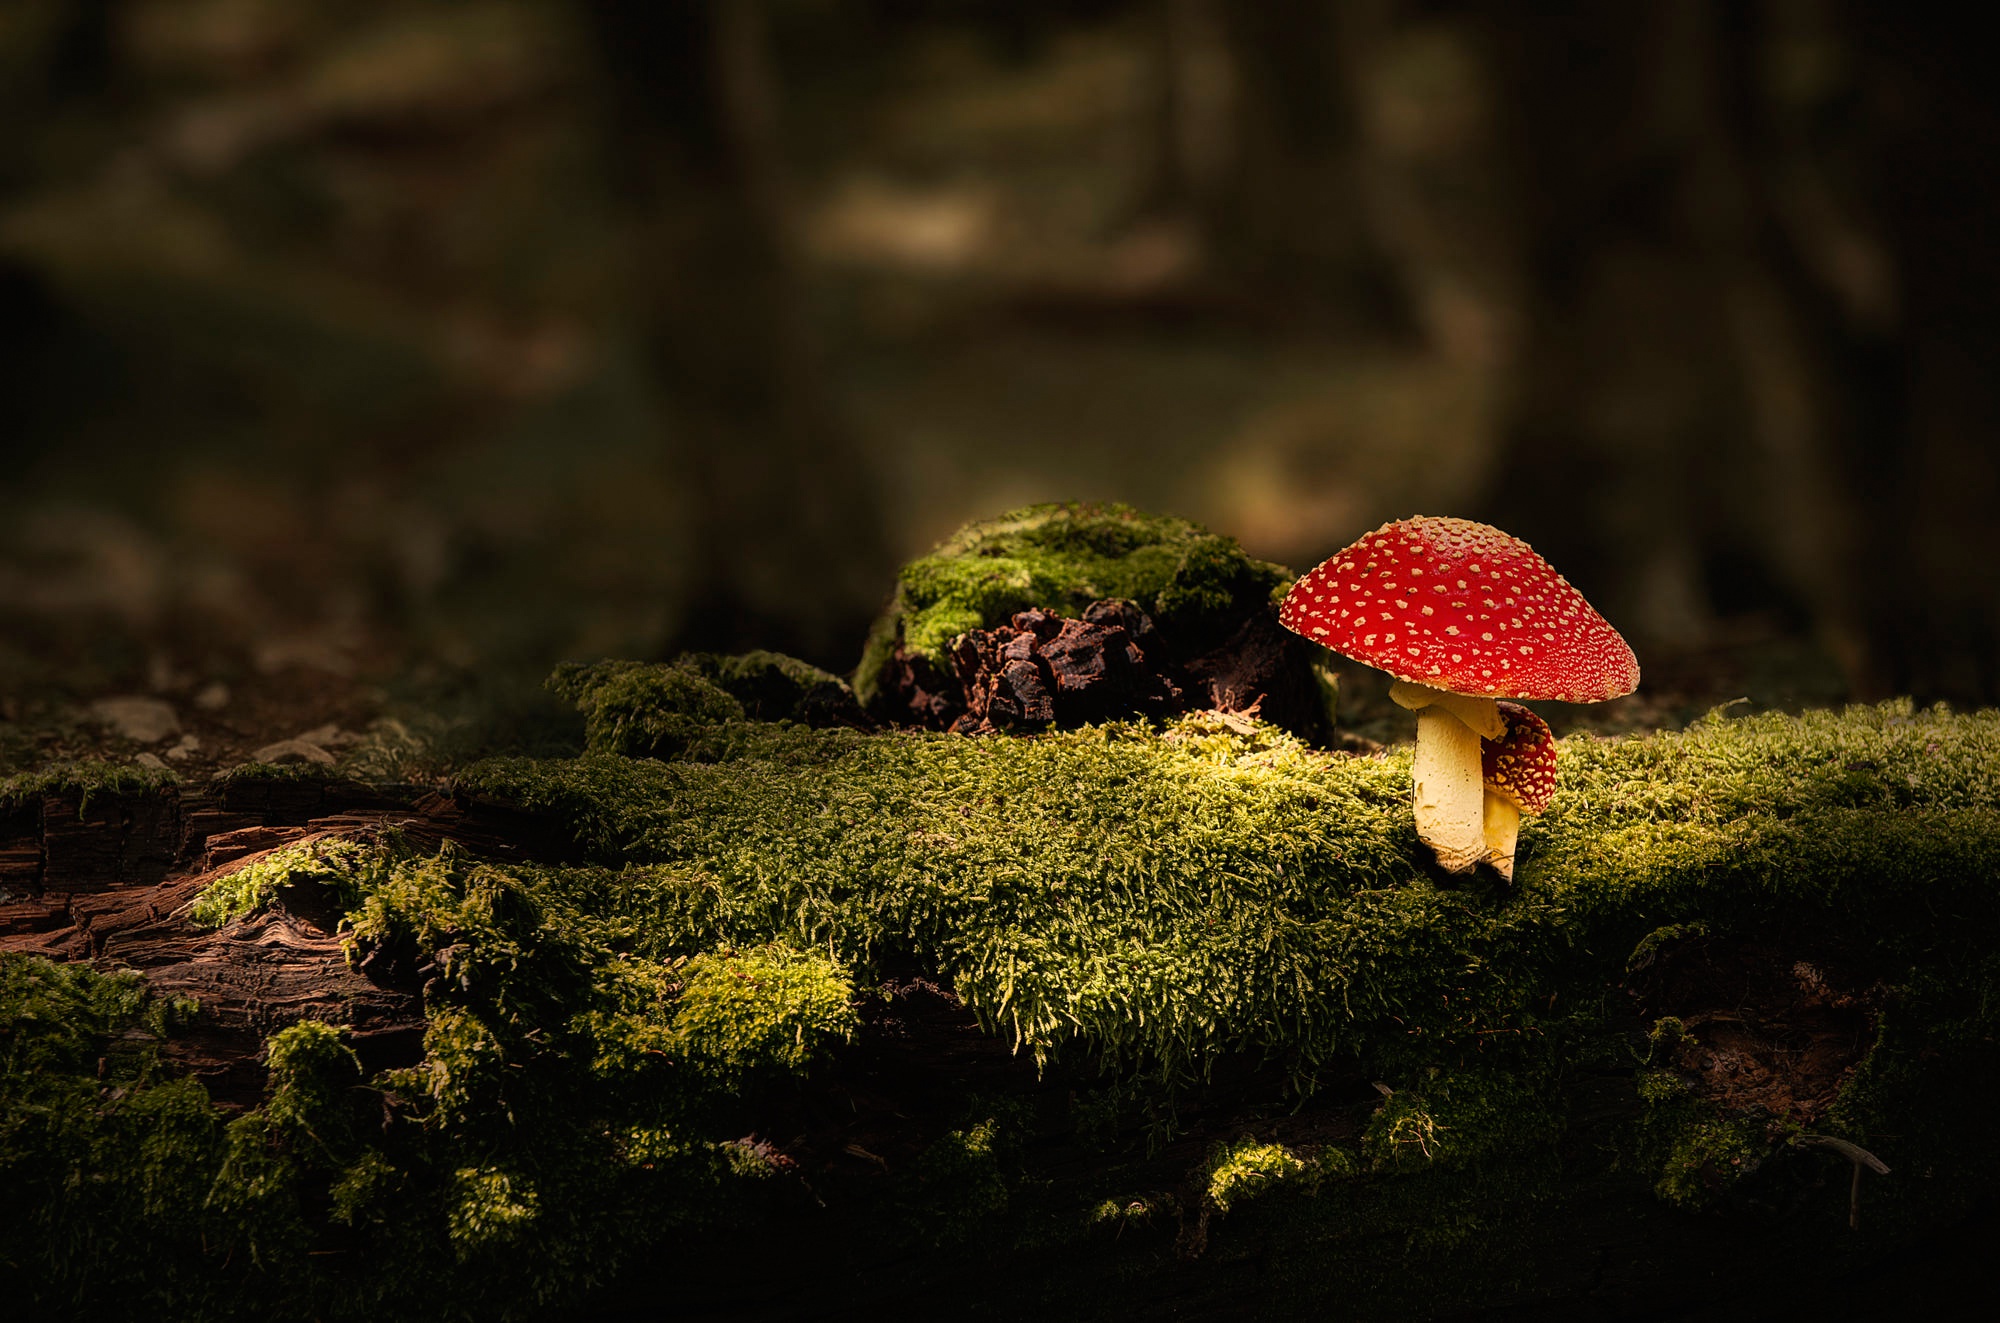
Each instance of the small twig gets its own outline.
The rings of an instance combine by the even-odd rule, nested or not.
[[[1851,1230],[1858,1230],[1858,1213],[1863,1167],[1885,1176],[1890,1170],[1887,1164],[1868,1151],[1848,1141],[1830,1136],[1815,1134],[1801,1134],[1792,1137],[1788,1142],[1794,1145],[1805,1145],[1829,1148],[1849,1159],[1854,1166],[1850,1192],[1849,1226]]]

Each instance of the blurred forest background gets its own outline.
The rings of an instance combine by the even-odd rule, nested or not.
[[[1195,518],[1299,569],[1387,519],[1423,512],[1484,518],[1530,540],[1635,642],[1652,683],[1765,686],[1798,702],[1905,693],[1966,703],[2000,698],[2000,445],[2000,89],[1985,48],[1915,7],[1792,0],[1516,4],[1458,0],[6,0],[0,22],[0,695],[62,689],[191,695],[216,681],[395,685],[410,693],[539,676],[558,658],[773,646],[846,671],[902,560],[960,524],[1034,499],[1110,499]]]

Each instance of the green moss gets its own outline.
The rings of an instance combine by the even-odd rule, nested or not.
[[[353,779],[339,768],[322,764],[302,761],[283,763],[246,762],[218,770],[211,776],[211,784],[219,791],[254,792],[262,787],[321,786],[348,782]]]
[[[1259,1142],[1247,1137],[1220,1148],[1211,1156],[1204,1191],[1205,1199],[1215,1211],[1223,1214],[1278,1187],[1302,1183],[1314,1172],[1313,1166],[1280,1144]]]
[[[343,909],[358,903],[364,888],[364,876],[380,863],[381,854],[356,842],[339,839],[324,839],[277,849],[231,873],[219,877],[195,897],[188,908],[189,919],[200,926],[218,928],[259,908],[265,901],[285,888],[306,885],[330,889]]]
[[[330,1150],[343,1146],[349,1118],[345,1106],[345,1092],[363,1077],[358,1056],[346,1040],[346,1030],[314,1020],[301,1020],[270,1037],[266,1049],[269,1097],[263,1113],[274,1127],[295,1132]]]
[[[844,680],[796,659],[769,651],[741,655],[687,654],[663,664],[616,661],[563,665],[549,680],[550,689],[576,705],[586,718],[586,742],[590,750],[636,757],[723,757],[741,745],[729,738],[732,724],[747,720],[796,722],[812,726],[865,725],[858,703]]]
[[[1517,885],[1442,884],[1423,867],[1409,814],[1409,751],[1364,760],[1317,752],[1280,733],[1192,716],[1158,729],[1121,723],[1013,740],[829,729],[748,720],[745,701],[687,670],[678,759],[624,757],[636,705],[607,701],[597,750],[576,759],[487,761],[461,775],[460,789],[517,803],[572,835],[578,864],[497,864],[396,839],[286,855],[202,902],[227,917],[285,884],[330,886],[350,904],[351,941],[426,971],[427,1053],[421,1066],[362,1079],[336,1027],[296,1025],[272,1041],[267,1101],[226,1121],[195,1085],[162,1076],[155,1047],[176,1022],[131,979],[0,961],[0,1047],[6,1065],[0,1176],[21,1193],[0,1216],[40,1301],[148,1264],[150,1300],[350,1316],[386,1302],[448,1314],[526,1312],[602,1278],[640,1243],[724,1219],[774,1168],[744,1136],[853,1032],[853,990],[882,970],[915,966],[945,978],[988,1029],[1122,1098],[1162,1099],[1234,1056],[1273,1065],[1302,1091],[1331,1076],[1395,1083],[1357,1149],[1231,1144],[1201,1174],[1204,1205],[1219,1212],[1281,1187],[1315,1197],[1271,1202],[1272,1219],[1323,1246],[1385,1243],[1505,1265],[1497,1239],[1568,1179],[1577,1079],[1614,1077],[1633,1116],[1594,1136],[1642,1197],[1706,1208],[1778,1144],[1763,1120],[1716,1113],[1663,1074],[1631,1075],[1649,1047],[1607,991],[1681,932],[1840,942],[1895,991],[1877,1043],[1829,1122],[1892,1163],[1879,1204],[1912,1220],[1988,1169],[1976,1121],[1993,1081],[2000,938],[2000,716],[1884,707],[1703,722],[1685,733],[1562,742],[1557,799],[1525,828]],[[1051,1193],[1023,1182],[1002,1111],[981,1107],[926,1148],[901,1186],[924,1234],[987,1244],[1034,1201],[1068,1197],[1064,1227],[1139,1181]],[[333,1232],[371,1272],[364,1286],[320,1263]],[[667,668],[597,673],[642,695]],[[222,1261],[234,1304],[212,1304]]]
[[[180,779],[174,771],[154,769],[127,762],[115,763],[102,760],[84,760],[53,765],[36,771],[15,774],[0,781],[0,813],[29,806],[48,796],[78,796],[81,810],[86,810],[98,795],[142,795],[156,793],[179,784]]]
[[[635,756],[673,757],[686,751],[690,743],[713,727],[746,717],[742,704],[719,685],[690,666],[611,661],[562,667],[549,680],[556,693],[575,703],[586,718],[586,743],[591,750]]]
[[[222,1150],[223,1126],[199,1083],[169,1078],[159,1065],[160,1038],[188,1018],[188,1006],[148,999],[141,978],[0,952],[0,1189],[0,1254],[16,1304],[39,1316],[44,1306],[81,1298],[123,1302],[129,1310],[171,1313],[170,1300],[195,1298],[201,1239],[211,1237],[219,1259],[238,1243],[239,1232],[205,1205]],[[169,1251],[157,1258],[127,1258],[126,1253],[141,1245]]]
[[[876,624],[855,679],[855,691],[864,703],[875,702],[883,669],[897,648],[937,662],[951,639],[966,630],[1004,624],[1014,613],[1036,607],[1073,613],[1097,598],[1124,598],[1137,602],[1169,637],[1196,637],[1288,585],[1292,575],[1282,567],[1248,558],[1235,542],[1180,519],[1146,515],[1116,504],[1053,504],[1028,507],[965,526],[928,555],[904,566],[894,603]]]
[[[1791,932],[1870,933],[1886,958],[1915,959],[1942,941],[1968,949],[2000,933],[2000,714],[1955,715],[1888,707],[1707,722],[1687,732],[1621,740],[1575,738],[1562,743],[1562,785],[1548,813],[1526,826],[1518,887],[1503,892],[1438,885],[1420,868],[1410,815],[1407,749],[1375,760],[1321,754],[1268,729],[1247,737],[1200,718],[1157,731],[1117,724],[1010,741],[762,727],[741,756],[716,763],[642,763],[600,756],[557,762],[497,761],[468,770],[461,783],[568,823],[582,847],[604,860],[662,866],[688,880],[673,909],[706,942],[752,944],[781,936],[852,962],[907,955],[937,966],[985,1022],[1042,1058],[1072,1045],[1180,1075],[1233,1050],[1282,1056],[1304,1078],[1352,1052],[1417,1040],[1421,1051],[1538,1033],[1548,1004],[1623,974],[1621,956],[1663,924],[1784,922]],[[1893,790],[1859,790],[1848,768],[1858,760],[1884,768]]]
[[[860,719],[859,705],[851,688],[841,678],[798,659],[778,653],[760,650],[738,655],[686,654],[676,663],[696,669],[742,703],[749,718],[762,721],[791,720],[814,726],[850,724]]]
[[[1009,1209],[1010,1191],[1002,1153],[1005,1143],[1000,1119],[990,1116],[970,1126],[948,1132],[928,1145],[918,1157],[909,1194],[908,1225],[918,1239],[944,1245],[993,1234],[996,1221]]]
[[[1728,1195],[1738,1182],[1755,1172],[1783,1135],[1774,1138],[1768,1119],[1759,1115],[1728,1115],[1708,1101],[1695,1097],[1668,1071],[1650,1071],[1639,1077],[1639,1095],[1645,1104],[1640,1151],[1642,1161],[1655,1172],[1654,1189],[1667,1203],[1689,1210],[1709,1209]]]
[[[533,1234],[540,1208],[541,1198],[530,1182],[499,1167],[462,1167],[455,1172],[448,1221],[448,1235],[461,1261],[488,1250],[509,1245]]]
[[[366,1079],[342,1028],[306,1021],[281,1030],[267,1044],[268,1092],[262,1107],[227,1122],[193,1083],[149,1080],[144,1094],[106,1106],[97,1058],[160,1019],[135,978],[109,978],[38,961],[4,963],[6,1073],[0,1168],[20,1202],[2,1253],[33,1246],[32,1299],[50,1300],[87,1282],[124,1280],[126,1261],[151,1274],[166,1313],[218,1307],[212,1280],[225,1262],[229,1313],[301,1307],[329,1317],[368,1313],[385,1299],[452,1317],[513,1315],[578,1291],[645,1237],[727,1216],[742,1186],[765,1183],[771,1168],[736,1142],[758,1097],[795,1079],[852,1031],[851,982],[826,955],[771,945],[677,956],[673,932],[640,934],[678,884],[663,874],[589,869],[501,870],[446,851],[420,855],[393,837],[331,856],[300,852],[271,871],[361,888],[354,942],[403,942],[430,953],[437,966],[422,1065]],[[144,1164],[132,1148],[165,1143],[149,1221],[133,1219],[119,1199],[64,1197],[60,1189],[96,1190]],[[366,1285],[325,1273],[316,1257],[335,1226],[370,1272]],[[51,1091],[70,1100],[51,1133]]]
[[[762,1073],[801,1073],[835,1044],[849,1040],[856,1025],[852,986],[844,971],[823,955],[768,946],[745,952],[720,952],[694,957],[683,969],[685,985],[675,1005],[673,1044],[718,1087],[733,1087]]]
[[[1376,1167],[1390,1169],[1435,1165],[1445,1169],[1492,1160],[1511,1161],[1526,1153],[1549,1150],[1561,1136],[1564,1106],[1548,1083],[1518,1069],[1445,1069],[1434,1065],[1424,1069],[1410,1086],[1394,1090],[1372,1117],[1363,1135],[1362,1154]]]

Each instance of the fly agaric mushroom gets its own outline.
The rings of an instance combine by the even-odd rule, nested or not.
[[[1482,832],[1487,848],[1487,862],[1504,877],[1511,881],[1521,814],[1539,814],[1553,796],[1556,785],[1556,747],[1550,727],[1536,714],[1519,704],[1503,701],[1496,704],[1507,730],[1499,740],[1481,739],[1482,785]]]
[[[1279,609],[1281,623],[1314,642],[1393,675],[1392,700],[1419,713],[1413,780],[1418,833],[1450,873],[1468,872],[1491,853],[1485,834],[1480,739],[1503,741],[1508,731],[1497,702],[1501,698],[1595,703],[1625,695],[1637,688],[1639,667],[1627,643],[1575,589],[1524,542],[1488,525],[1454,518],[1422,516],[1386,524],[1315,567],[1293,586]]]

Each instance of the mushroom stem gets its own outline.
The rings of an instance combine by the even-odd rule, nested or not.
[[[1414,811],[1419,838],[1433,849],[1443,867],[1451,873],[1468,873],[1486,856],[1488,848],[1483,826],[1480,735],[1441,704],[1424,707],[1418,713],[1418,733],[1413,771]]]
[[[1488,739],[1499,739],[1505,734],[1506,724],[1495,699],[1462,694],[1399,680],[1392,685],[1389,695],[1392,701],[1407,709],[1419,711],[1434,706],[1450,712],[1479,736]]]
[[[1487,852],[1487,861],[1504,878],[1511,881],[1520,825],[1520,810],[1512,800],[1489,789],[1484,792],[1483,807],[1483,835]]]

